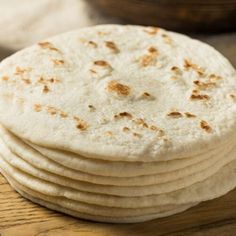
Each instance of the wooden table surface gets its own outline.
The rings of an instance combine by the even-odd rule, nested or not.
[[[236,189],[223,197],[207,202],[201,204],[187,211],[167,218],[159,219],[143,223],[133,224],[110,224],[98,223],[81,220],[51,211],[30,202],[24,199],[11,188],[4,178],[0,174],[0,236],[72,236],[76,235],[83,236],[155,236],[206,236],[236,236]]]

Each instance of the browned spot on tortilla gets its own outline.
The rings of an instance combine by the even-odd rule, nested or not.
[[[69,117],[68,116],[65,112],[61,111],[60,110],[60,116],[63,118]]]
[[[42,109],[42,105],[38,104],[34,104],[34,109],[36,112],[40,112]]]
[[[148,53],[144,55],[139,58],[139,62],[142,67],[146,67],[154,64],[159,53],[157,49],[156,48],[151,46],[151,47],[148,48]]]
[[[195,118],[197,116],[189,112],[185,112],[184,114],[185,114],[187,118]]]
[[[44,85],[43,89],[43,93],[48,93],[50,91],[47,85]]]
[[[116,54],[120,52],[120,51],[115,43],[111,41],[105,41],[105,43],[106,47],[110,49],[112,52]]]
[[[182,113],[181,113],[177,111],[173,111],[169,113],[168,112],[167,116],[175,118],[179,118],[183,116]]]
[[[141,134],[137,133],[134,132],[133,135],[134,137],[141,138],[143,136]]]
[[[9,79],[9,77],[7,76],[2,76],[1,80],[2,78],[2,81],[8,81]]]
[[[184,66],[186,70],[192,69],[193,70],[197,72],[199,76],[203,76],[205,74],[205,70],[196,64],[192,63],[189,59],[184,59]]]
[[[82,131],[83,131],[87,130],[88,126],[88,124],[83,120],[77,116],[75,116],[73,117],[77,124],[76,123],[76,127]]]
[[[53,115],[57,114],[57,110],[58,111],[55,107],[49,106],[48,105],[46,109],[47,111],[47,112],[51,114],[52,115]]]
[[[204,89],[211,88],[216,86],[216,83],[214,82],[204,82],[197,80],[193,81],[193,83],[200,89]]]
[[[129,132],[131,130],[127,127],[123,127],[123,131],[125,132]]]
[[[52,59],[52,60],[55,66],[56,65],[63,65],[64,64],[64,60],[54,59]]]
[[[22,81],[26,84],[31,84],[31,80],[29,79],[22,78]]]
[[[145,128],[146,128],[150,127],[148,125],[144,120],[145,119],[139,118],[136,119],[132,121],[136,124],[139,125],[140,125]]]
[[[202,120],[200,123],[200,127],[206,131],[206,132],[210,133],[212,130],[212,128],[210,126],[206,121]]]
[[[200,94],[198,90],[193,90],[191,95],[190,98],[192,100],[208,100],[211,98],[206,94]]]
[[[55,47],[52,43],[48,42],[41,42],[37,44],[43,49],[46,49],[59,52],[61,51]]]
[[[107,90],[112,93],[115,93],[120,96],[128,96],[130,94],[131,90],[129,86],[122,84],[114,80],[113,80],[109,82],[108,83]]]
[[[132,115],[130,113],[126,112],[122,112],[114,116],[114,118],[124,118],[122,117],[130,119],[132,118]]]

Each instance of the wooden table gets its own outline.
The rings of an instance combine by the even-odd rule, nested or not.
[[[203,203],[187,211],[174,216],[138,224],[111,224],[97,223],[81,220],[51,211],[30,202],[24,199],[11,188],[4,178],[0,174],[0,236],[76,236],[134,236],[183,236],[236,236],[236,189],[225,196],[215,200]]]

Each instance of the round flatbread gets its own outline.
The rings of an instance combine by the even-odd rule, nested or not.
[[[147,221],[158,218],[166,217],[172,215],[182,212],[186,210],[190,207],[195,205],[196,204],[180,207],[174,210],[169,211],[157,214],[154,214],[136,217],[124,217],[120,218],[114,217],[105,217],[94,215],[87,214],[76,211],[66,208],[62,207],[59,205],[55,204],[54,200],[53,202],[43,200],[39,198],[34,197],[21,190],[16,187],[15,186],[16,191],[17,191],[24,197],[36,203],[46,207],[50,209],[65,213],[79,218],[95,221],[101,222],[118,223],[135,223]],[[14,186],[13,183],[12,186]]]
[[[97,193],[97,194],[81,191],[66,187],[37,178],[11,166],[0,157],[0,167],[3,173],[10,176],[22,185],[27,187],[33,190],[50,196],[59,197],[64,197],[73,200],[103,206],[126,208],[143,208],[164,205],[174,205],[194,203],[209,200],[223,195],[235,188],[236,168],[235,160],[221,168],[216,174],[203,181],[196,183],[186,188],[181,189],[168,193],[153,195],[138,197],[126,197],[106,195]],[[235,158],[235,148],[230,155]]]
[[[179,34],[160,29],[136,26],[105,25],[101,26],[86,28],[51,38],[18,53],[2,62],[0,66],[0,120],[3,125],[18,136],[38,145],[67,150],[92,158],[122,161],[140,161],[144,162],[174,159],[197,154],[203,150],[207,151],[235,138],[236,118],[236,105],[235,101],[236,77],[235,70],[225,58],[212,48],[198,41]]]
[[[118,196],[135,197],[140,196],[144,196],[156,194],[161,194],[175,191],[184,188],[188,187],[195,183],[202,181],[208,178],[214,174],[223,166],[228,163],[232,161],[232,156],[227,156],[221,161],[217,161],[209,167],[195,173],[179,178],[175,172],[172,173],[173,178],[172,181],[168,181],[164,180],[164,176],[160,176],[159,178],[163,177],[163,180],[159,180],[158,176],[154,177],[150,176],[151,179],[156,179],[157,184],[148,185],[122,186],[116,186],[116,183],[109,182],[111,185],[103,185],[90,183],[72,179],[46,171],[37,168],[31,165],[7,149],[7,148],[1,140],[0,143],[0,154],[7,163],[12,166],[14,172],[20,170],[28,174],[40,179],[63,186],[73,188],[82,191],[86,192],[111,195]],[[134,182],[138,181],[142,183],[142,177],[138,178],[136,177]],[[132,182],[130,178],[128,182]],[[51,165],[46,163],[44,164]]]

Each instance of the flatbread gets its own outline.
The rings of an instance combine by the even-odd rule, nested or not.
[[[19,142],[19,145],[14,145],[14,149],[11,149],[12,143],[9,139],[7,143],[10,147],[11,151],[16,154],[28,163],[39,170],[37,172],[44,170],[54,174],[76,180],[79,182],[83,181],[103,185],[113,185],[110,187],[99,188],[99,191],[106,192],[116,195],[127,195],[125,188],[114,188],[113,186],[128,186],[132,189],[131,194],[145,195],[157,193],[160,191],[166,191],[166,192],[190,185],[197,181],[201,181],[215,173],[224,165],[229,161],[225,156],[221,161],[222,157],[227,151],[223,150],[219,150],[216,156],[210,156],[209,160],[202,161],[198,164],[175,171],[160,174],[126,178],[126,177],[107,177],[96,175],[91,175],[84,172],[73,170],[60,165],[32,150],[25,144]],[[3,143],[2,154],[8,158],[12,159],[14,164],[15,164],[17,158],[7,149]],[[145,191],[140,191],[138,186],[147,186]],[[25,165],[23,161],[23,165],[19,162],[17,168],[22,169]],[[92,185],[91,190],[96,193],[97,189]],[[3,138],[5,142],[6,137],[4,134]]]
[[[18,136],[35,144],[47,147],[71,151],[84,156],[106,160],[147,162],[151,161],[170,160],[200,153],[204,150],[206,152],[234,139],[236,124],[236,105],[234,97],[236,86],[236,77],[235,70],[225,58],[212,48],[207,45],[179,34],[159,29],[147,28],[138,26],[105,25],[81,29],[49,39],[20,52],[2,62],[0,68],[0,122],[8,129]]]
[[[44,201],[44,200],[30,196],[30,195],[16,188],[17,191],[24,197],[34,202],[43,206],[45,206],[50,209],[65,213],[79,218],[95,221],[100,222],[121,223],[136,223],[148,221],[158,218],[166,217],[172,215],[179,213],[188,209],[190,207],[181,207],[173,211],[165,212],[166,213],[155,214],[137,217],[118,218],[112,217],[104,217],[86,214],[64,208],[59,205],[57,205],[53,202]]]
[[[207,152],[208,153],[202,153],[196,156],[191,156],[184,158],[180,159],[176,159],[168,161],[148,162],[114,162],[85,158],[76,154],[69,152],[46,148],[28,142],[26,143],[35,149],[48,158],[64,166],[91,174],[99,175],[103,176],[124,177],[135,177],[143,175],[162,174],[174,171],[180,171],[183,175],[187,169],[189,173],[194,167],[195,173],[198,169],[199,165],[204,166],[199,163],[207,163],[207,159],[209,161],[213,159],[226,147],[232,146],[229,144],[222,145],[218,148]]]
[[[64,197],[73,200],[104,206],[126,208],[142,208],[163,205],[169,205],[174,204],[174,205],[194,203],[209,200],[224,195],[235,187],[236,171],[236,161],[233,161],[222,168],[214,175],[204,181],[194,184],[190,187],[181,189],[170,193],[138,197],[124,197],[112,196],[101,194],[96,194],[70,189],[72,188],[64,187],[34,177],[19,170],[14,168],[8,164],[1,158],[0,161],[1,170],[8,175],[9,175],[22,185],[23,185],[33,190],[50,196],[59,197]],[[235,149],[231,153],[232,159],[235,158]]]
[[[187,171],[192,174],[191,170],[197,171],[198,169],[196,164],[200,164],[200,166],[205,166],[201,164],[204,161],[207,167],[207,160],[212,164],[214,160],[224,148],[231,146],[232,145],[228,144],[222,147],[212,150],[207,153],[203,153],[197,156],[182,159],[178,159],[171,161],[163,161],[150,163],[142,162],[111,162],[93,159],[89,159],[69,152],[64,152],[62,151],[44,148],[27,142],[28,145],[26,145],[26,141],[20,139],[2,127],[0,125],[0,135],[6,144],[11,150],[12,152],[16,153],[21,156],[26,156],[30,159],[34,159],[36,155],[40,158],[39,152],[43,155],[47,158],[59,164],[72,169],[81,171],[90,174],[103,176],[116,177],[129,177],[154,174],[165,173],[178,170],[183,174]],[[36,152],[32,149],[36,149],[38,152]],[[168,181],[168,177],[166,177],[166,181]],[[177,174],[176,177],[180,175]]]
[[[131,197],[142,196],[157,194],[161,194],[166,193],[185,188],[197,182],[202,181],[207,178],[214,174],[223,166],[233,160],[230,158],[225,157],[223,161],[219,161],[207,168],[192,175],[186,176],[185,178],[175,179],[171,181],[161,184],[152,185],[144,186],[125,186],[105,185],[91,184],[91,183],[75,180],[68,178],[63,177],[34,167],[26,162],[18,156],[10,152],[1,140],[0,142],[0,153],[3,159],[10,165],[14,168],[16,168],[14,172],[17,172],[17,169],[22,171],[37,178],[51,182],[59,185],[76,189],[80,191],[110,195]]]
[[[27,193],[31,196],[41,199],[45,201],[51,202],[65,208],[82,213],[108,217],[125,217],[144,216],[148,214],[158,214],[177,210],[177,209],[185,207],[185,208],[190,207],[197,204],[196,202],[195,204],[177,205],[161,206],[146,208],[134,208],[129,209],[127,208],[103,207],[104,206],[93,205],[76,201],[71,200],[61,197],[52,197],[32,190],[20,184],[7,175],[5,175],[13,187],[14,188],[18,189]]]

